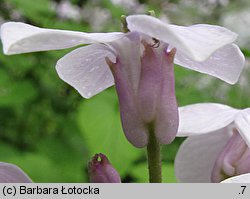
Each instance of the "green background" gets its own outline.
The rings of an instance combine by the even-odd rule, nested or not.
[[[145,150],[135,148],[128,143],[122,131],[120,122],[118,102],[114,87],[110,88],[88,100],[84,99],[71,87],[59,79],[54,67],[57,60],[73,49],[59,51],[41,52],[9,56],[0,54],[0,161],[8,162],[16,164],[20,167],[36,182],[88,182],[87,163],[95,153],[101,152],[107,155],[109,159],[121,175],[123,182],[147,182],[147,170]],[[86,32],[97,32],[120,31],[120,15],[127,14],[144,13],[148,10],[154,9],[159,17],[163,19],[167,17],[173,23],[180,25],[190,25],[196,23],[205,23],[222,25],[224,17],[250,8],[248,1],[185,1],[181,0],[171,1],[156,0],[146,1],[130,1],[137,2],[136,6],[115,4],[108,0],[91,1],[85,0],[76,0],[68,1],[80,14],[77,19],[73,17],[62,16],[57,9],[64,1],[40,0],[0,0],[0,21],[21,21],[44,28],[55,28],[81,31]],[[176,91],[179,106],[201,102],[216,102],[226,104],[238,108],[245,108],[250,106],[249,94],[249,62],[247,57],[246,66],[238,84],[231,86],[215,78],[177,66],[175,67]],[[177,138],[172,144],[163,147],[163,170],[164,182],[176,182],[174,174],[174,158],[179,146],[183,139]],[[242,44],[241,48],[246,56],[250,57],[250,47]],[[98,13],[104,13],[107,19],[98,23]]]

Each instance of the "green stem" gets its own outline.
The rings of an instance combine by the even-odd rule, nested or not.
[[[148,165],[149,175],[149,182],[152,183],[161,183],[162,181],[162,174],[161,153],[161,149],[160,145],[157,140],[153,131],[149,135],[149,142],[147,148]]]

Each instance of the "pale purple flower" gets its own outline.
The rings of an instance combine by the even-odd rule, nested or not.
[[[237,176],[243,174],[250,173],[250,108],[239,110],[225,105],[213,103],[200,103],[179,108],[180,123],[177,136],[189,136],[180,147],[175,160],[175,173],[179,182],[220,182],[230,177]]]
[[[101,154],[96,154],[93,158],[89,163],[88,168],[90,183],[121,183],[121,181],[120,177],[118,173],[110,163],[106,156],[105,155],[100,153]]]
[[[119,98],[122,123],[125,134],[129,141],[136,147],[143,147],[147,145],[149,131],[154,131],[157,141],[161,144],[168,144],[173,140],[177,132],[178,124],[178,112],[174,89],[173,62],[187,68],[217,77],[231,84],[236,83],[244,65],[244,57],[239,48],[233,43],[238,36],[229,30],[222,27],[202,24],[185,27],[167,24],[154,17],[143,15],[133,15],[126,18],[130,32],[126,33],[115,32],[111,33],[86,33],[73,31],[55,30],[38,28],[27,24],[10,22],[1,26],[1,36],[5,54],[14,54],[46,50],[53,50],[67,48],[83,44],[92,44],[77,49],[66,55],[57,62],[56,69],[60,77],[76,89],[84,98],[89,98],[116,83],[116,87]]]
[[[30,178],[29,178],[27,174],[26,174],[18,167],[16,165],[3,162],[0,162],[0,183],[30,183],[32,182]]]

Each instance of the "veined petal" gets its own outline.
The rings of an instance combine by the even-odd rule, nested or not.
[[[239,114],[238,114],[236,118],[235,119],[235,124],[240,134],[246,143],[249,147],[250,149],[250,110],[249,108],[244,110]]]
[[[32,182],[30,178],[18,167],[15,165],[7,163],[1,162],[0,163],[0,183],[30,183]]]
[[[234,44],[230,44],[223,47],[215,52],[206,60],[202,62],[193,61],[186,56],[184,54],[177,51],[176,57],[174,62],[179,65],[196,71],[214,76],[227,82],[227,83],[234,84],[238,81],[240,74],[244,66],[245,60],[244,56],[240,50],[239,47]]]
[[[219,154],[230,137],[231,133],[231,128],[223,128],[223,129],[202,135],[194,136],[187,138],[180,147],[175,160],[175,171],[176,177],[179,182],[190,183],[206,183],[211,182],[211,176],[213,167],[216,160]]]
[[[246,174],[244,174],[229,178],[221,182],[222,183],[250,183],[250,173]]]
[[[126,18],[128,25],[129,30],[141,32],[158,39],[163,41],[175,47],[179,51],[187,56],[191,59],[197,61],[204,61],[216,51],[222,47],[235,41],[237,34],[225,28],[219,26],[202,24],[190,26],[186,27],[166,24],[154,17],[149,16],[145,15],[131,15]]]
[[[235,109],[231,107],[225,105],[214,103],[197,103],[199,104],[195,104],[182,107],[179,108],[179,116],[180,120],[179,123],[179,127],[177,135],[178,137],[196,135],[207,133],[213,131],[218,130],[227,126],[234,121],[234,120],[236,116],[241,110]]]
[[[100,42],[109,42],[121,38],[123,35],[123,33],[86,33],[74,31],[69,31],[53,29],[48,29],[40,28],[30,25],[24,23],[16,22],[6,22],[1,27],[1,41],[2,39],[4,53],[9,55],[23,53],[39,51],[52,50],[69,48],[81,44],[88,44]]]
[[[85,98],[89,98],[114,84],[114,80],[111,72],[105,60],[105,57],[109,57],[110,59],[114,61],[115,57],[110,48],[103,44],[93,44],[88,46],[82,47],[75,50],[66,55],[57,62],[56,69],[59,76],[63,80],[72,86]]]

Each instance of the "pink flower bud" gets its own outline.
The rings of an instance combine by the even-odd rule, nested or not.
[[[249,148],[236,129],[234,129],[234,132],[232,136],[228,141],[221,152],[216,161],[212,172],[211,181],[214,182],[220,182],[230,177],[231,177],[243,174],[250,173],[250,150]]]
[[[90,183],[121,183],[121,181],[120,177],[118,173],[113,167],[105,155],[100,153],[101,154],[96,154],[89,163],[88,168]]]

